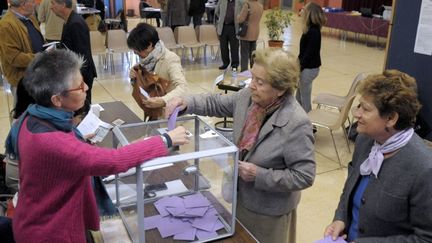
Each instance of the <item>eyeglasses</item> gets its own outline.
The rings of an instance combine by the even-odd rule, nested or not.
[[[64,91],[65,93],[68,92],[76,91],[81,90],[83,92],[85,92],[85,84],[83,80],[78,88],[69,89]]]

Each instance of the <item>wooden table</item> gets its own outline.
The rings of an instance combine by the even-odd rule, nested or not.
[[[118,118],[122,119],[127,124],[141,122],[143,121],[121,101],[117,101],[113,102],[109,102],[100,104],[105,110],[101,112],[100,119],[106,122],[110,123]],[[101,222],[101,232],[105,242],[131,242],[121,219],[110,219]],[[258,242],[246,228],[237,220],[236,221],[235,234],[231,237],[215,241],[216,242],[232,243],[253,242]],[[111,131],[99,146],[112,147],[113,145],[113,136]],[[156,177],[152,179],[154,183],[161,183],[161,178]],[[172,169],[180,169],[173,166]],[[148,241],[152,243],[156,241]],[[131,180],[134,181],[133,177]],[[168,180],[169,176],[167,176]]]

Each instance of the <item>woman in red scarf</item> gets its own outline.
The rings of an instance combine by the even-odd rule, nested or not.
[[[240,152],[237,210],[237,217],[260,242],[295,242],[296,208],[300,200],[300,191],[312,185],[315,176],[314,141],[311,124],[305,112],[293,97],[299,77],[299,65],[296,58],[280,49],[270,49],[258,50],[254,53],[254,64],[251,70],[252,80],[250,86],[238,92],[226,95],[212,94],[204,94],[172,99],[168,104],[166,109],[167,115],[173,112],[174,108],[178,106],[186,113],[193,113],[198,115],[224,117],[233,117],[234,141],[239,148]]]

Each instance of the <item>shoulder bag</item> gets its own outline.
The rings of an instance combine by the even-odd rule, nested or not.
[[[145,99],[144,95],[140,91],[140,87],[148,93],[150,97],[160,97],[165,95],[172,81],[165,79],[154,73],[148,72],[143,66],[139,65],[135,69],[137,72],[137,76],[133,84],[133,90],[132,95],[135,100],[139,106],[143,109],[145,116],[145,120],[147,117],[151,120],[156,120],[163,116],[163,108],[151,108],[145,107],[142,103],[142,99]]]

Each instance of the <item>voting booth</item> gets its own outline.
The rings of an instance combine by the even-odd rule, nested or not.
[[[171,148],[169,155],[151,160],[126,172],[114,176],[113,188],[109,189],[112,198],[119,210],[120,215],[130,238],[134,242],[172,242],[176,241],[199,242],[205,242],[232,236],[235,229],[238,150],[236,146],[197,116],[185,116],[172,121],[163,120],[118,126],[114,127],[114,146],[120,147],[142,138],[165,133],[169,126],[183,126],[187,129],[190,143],[180,146]]]

